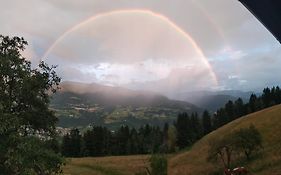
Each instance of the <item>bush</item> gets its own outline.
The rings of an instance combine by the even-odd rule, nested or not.
[[[154,175],[167,175],[167,160],[166,156],[162,155],[152,155],[152,157],[150,159],[151,173],[149,174]]]

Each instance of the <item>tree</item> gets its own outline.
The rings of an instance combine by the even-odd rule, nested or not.
[[[0,141],[0,172],[7,174],[38,174],[43,173],[48,174],[60,172],[60,167],[63,161],[57,153],[45,144],[50,139],[55,138],[55,123],[58,121],[54,114],[49,108],[50,97],[49,95],[57,90],[60,80],[55,71],[55,66],[50,67],[42,61],[37,68],[33,69],[30,62],[25,59],[21,54],[27,44],[24,38],[4,36],[0,35]]]
[[[249,101],[248,105],[249,104],[250,111],[248,112],[255,112],[256,110],[256,104],[257,98],[255,94],[251,94]]]
[[[242,152],[249,161],[250,159],[252,154],[262,148],[262,137],[258,130],[256,129],[254,125],[252,125],[248,128],[243,128],[238,131],[234,133],[235,140],[235,144],[236,150]]]
[[[280,104],[281,102],[281,91],[279,87],[280,86],[277,86],[275,92],[275,100],[276,104]]]
[[[235,106],[234,108],[235,118],[238,118],[246,114],[244,108],[244,104],[242,99],[240,98],[239,98],[234,102]]]
[[[70,156],[73,157],[79,157],[81,152],[81,137],[79,129],[75,128],[71,130],[70,133],[70,144],[71,142],[70,149]]]
[[[234,145],[235,140],[234,142],[232,135],[227,135],[225,136],[220,138],[216,138],[216,139],[210,141],[209,145],[208,158],[207,156],[208,161],[215,161],[215,162],[219,160],[221,161],[224,167],[224,169],[229,169],[231,165],[232,156],[235,148]]]
[[[167,122],[164,124],[163,131],[163,140],[165,145],[166,145],[168,140],[168,135],[169,125]]]
[[[168,132],[168,138],[167,143],[169,153],[170,152],[174,152],[176,150],[177,134],[176,128],[172,125],[170,127],[169,125]]]
[[[265,88],[264,88],[262,96],[263,104],[264,102],[265,107],[269,107],[272,100],[271,94],[271,90],[267,87]]]
[[[214,115],[214,128],[219,128],[219,127],[224,125],[225,124],[229,122],[226,112],[227,111],[223,108],[220,108]]]
[[[64,156],[69,157],[71,156],[71,143],[72,145],[71,140],[69,133],[68,133],[64,136],[63,137],[61,148],[61,151]]]
[[[168,163],[167,158],[165,156],[161,155],[152,155],[150,159],[151,173],[149,171],[148,173],[152,175],[167,175]]]
[[[261,147],[262,149],[262,138],[258,130],[252,125],[248,128],[241,128],[241,129],[228,134],[222,137],[211,140],[209,144],[208,160],[210,161],[212,160],[216,160],[220,159],[223,164],[225,169],[229,169],[231,165],[231,163],[235,160],[239,160],[241,153],[243,156],[244,154],[248,161],[249,160],[252,153],[258,151]],[[236,159],[233,158],[235,157]]]
[[[211,121],[211,117],[208,111],[205,110],[203,113],[202,117],[203,133],[205,135],[211,132],[212,128]]]
[[[227,117],[227,122],[229,122],[235,119],[234,112],[234,105],[232,101],[230,99],[225,105],[225,110]]]
[[[159,152],[160,151],[160,147],[163,142],[163,134],[158,126],[154,126],[156,127],[152,127],[152,131],[151,135],[153,136],[151,136],[152,142],[152,153],[154,153],[154,154]]]
[[[199,120],[198,115],[197,113],[192,113],[190,119],[191,139],[191,143],[193,143],[199,139],[202,135],[202,126]]]
[[[118,150],[118,154],[122,154],[123,155],[127,154],[128,149],[129,145],[129,144],[128,140],[129,142],[130,131],[128,126],[121,126],[117,132],[116,138],[117,137]]]
[[[180,149],[184,148],[188,146],[192,143],[192,135],[191,130],[190,119],[187,113],[183,113],[178,115],[176,123],[177,135],[177,144]]]
[[[138,154],[139,152],[139,148],[138,150],[139,143],[137,142],[139,142],[137,130],[134,128],[132,128],[130,132],[129,148],[129,153],[132,154]]]

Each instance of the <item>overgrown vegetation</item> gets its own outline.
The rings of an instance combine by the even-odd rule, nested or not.
[[[55,129],[55,124],[58,120],[53,113],[48,107],[50,101],[49,94],[55,92],[60,81],[60,79],[54,70],[54,66],[50,67],[42,61],[37,68],[33,69],[30,62],[25,59],[21,54],[27,44],[24,38],[4,36],[0,35],[0,170],[1,174],[21,175],[44,174],[44,175],[60,173],[63,160],[56,150]]]
[[[150,164],[151,170],[150,175],[167,175],[167,164],[168,164],[166,156],[162,155],[152,155],[150,159]]]

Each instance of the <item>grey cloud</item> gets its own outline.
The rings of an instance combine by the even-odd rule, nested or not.
[[[251,90],[281,83],[281,79],[278,75],[281,63],[281,49],[279,44],[265,28],[237,0],[156,0],[99,0],[84,0],[83,2],[74,0],[50,0],[46,1],[40,0],[21,1],[17,0],[1,1],[0,33],[6,35],[16,35],[23,36],[31,43],[26,54],[32,62],[37,62],[59,36],[70,28],[93,15],[114,10],[137,8],[138,9],[147,9],[165,15],[186,32],[190,34],[210,60],[212,66],[219,80],[219,87],[230,89],[238,89]],[[133,74],[129,78],[132,83],[127,87],[166,91],[170,94],[174,91],[184,91],[196,88],[214,88],[213,84],[209,82],[209,73],[202,61],[196,61],[196,54],[188,42],[182,42],[181,38],[166,26],[158,23],[154,19],[146,20],[137,24],[134,20],[139,18],[132,16],[116,20],[105,20],[88,26],[76,32],[69,35],[61,42],[56,47],[47,57],[48,64],[59,64],[58,73],[66,80],[89,82],[99,82],[101,76],[92,71],[84,72],[80,68],[86,65],[93,69],[98,69],[98,65],[105,63],[118,65],[122,68],[129,66],[128,70],[119,75],[105,72],[111,68],[103,68],[105,81],[119,82],[118,77],[123,81],[125,74]],[[170,69],[175,68],[165,78],[158,76],[157,71],[161,73],[161,65],[156,72],[151,68],[147,70],[144,60],[155,60],[147,63],[156,67],[155,63],[161,64],[168,58],[176,63],[201,65],[198,71],[182,70],[183,67],[171,66]],[[117,65],[113,71],[119,70]],[[189,76],[195,72],[197,76]],[[230,49],[227,53],[221,51]],[[151,80],[153,76],[159,78]],[[133,69],[139,69],[133,73]],[[139,81],[142,74],[142,82]],[[233,75],[238,76],[229,79]]]

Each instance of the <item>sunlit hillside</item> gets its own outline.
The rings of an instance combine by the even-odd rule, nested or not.
[[[281,105],[277,105],[263,110],[255,113],[250,114],[234,121],[212,132],[196,143],[190,151],[179,154],[173,157],[169,161],[169,174],[174,175],[206,175],[213,171],[217,168],[212,164],[207,162],[206,160],[208,149],[208,145],[209,141],[215,138],[229,133],[240,128],[247,127],[253,123],[263,136],[263,144],[264,148],[262,157],[257,159],[246,165],[244,165],[252,174],[259,175],[274,175],[281,174],[281,118]]]

